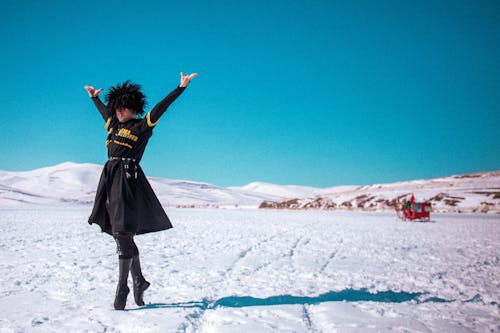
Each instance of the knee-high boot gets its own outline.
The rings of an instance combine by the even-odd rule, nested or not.
[[[125,308],[127,297],[130,291],[127,284],[128,277],[131,266],[133,259],[131,258],[123,259],[119,258],[119,276],[117,288],[115,297],[114,306],[115,310],[122,310]]]
[[[131,270],[133,281],[133,285],[134,297],[135,301],[138,306],[144,306],[143,296],[144,292],[151,284],[147,281],[146,281],[142,274],[139,256],[138,254],[133,257]]]

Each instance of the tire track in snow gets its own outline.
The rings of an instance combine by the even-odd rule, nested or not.
[[[316,329],[311,317],[309,310],[309,305],[305,304],[303,305],[302,306],[302,319],[304,322],[307,328],[308,332],[315,333],[319,331]]]
[[[330,254],[327,259],[325,263],[323,264],[318,272],[319,273],[321,274],[324,273],[324,272],[331,262],[335,257],[340,249],[340,247],[343,242],[343,241],[341,238],[336,247]]]
[[[229,276],[236,268],[248,255],[250,253],[256,249],[257,248],[261,247],[263,243],[264,244],[267,243],[273,239],[276,238],[277,234],[276,234],[263,240],[256,243],[251,246],[240,252],[237,258],[224,273],[223,278],[223,282],[227,281],[229,277]]]
[[[318,272],[318,273],[322,274],[331,262],[336,255],[338,251],[339,250],[334,250],[328,257],[326,261],[322,266]]]
[[[301,246],[305,246],[309,243],[311,239],[309,238],[305,239],[307,240],[302,241],[304,237],[302,236],[297,239],[292,246],[287,252],[288,253],[283,253],[279,255],[279,258],[291,258],[296,254],[296,250],[299,246],[299,243],[301,243]],[[254,269],[253,273],[256,273],[265,268],[273,263],[273,262],[274,261],[271,260],[267,261],[263,264],[259,266],[258,266]]]
[[[297,249],[298,245],[303,238],[303,236],[302,236],[298,238],[292,246],[288,253],[288,257],[292,258],[295,254],[295,250]]]
[[[198,309],[185,316],[185,318],[187,322],[182,323],[178,328],[178,331],[185,333],[198,332],[202,323],[202,317],[204,313],[207,310],[203,309]]]

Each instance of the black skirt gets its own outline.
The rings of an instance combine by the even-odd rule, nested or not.
[[[125,233],[142,234],[165,230],[173,227],[141,168],[134,160],[115,159],[107,161],[104,167],[99,182],[97,190],[93,209],[88,221],[90,224],[94,223],[99,225],[102,231],[109,234],[127,232]]]

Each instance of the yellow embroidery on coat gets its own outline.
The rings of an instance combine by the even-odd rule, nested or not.
[[[159,121],[158,119],[157,121],[153,123],[150,118],[150,112],[148,112],[146,116],[147,123],[149,127],[153,127],[156,126]]]
[[[131,140],[135,142],[138,140],[138,137],[132,134],[130,130],[125,128],[121,128],[117,134],[117,136],[123,137]]]
[[[108,132],[108,135],[113,133],[113,128],[110,128]]]
[[[134,148],[131,145],[120,141],[114,140],[113,141],[114,143],[127,147],[131,149]]]
[[[107,120],[107,121],[104,127],[107,131],[110,124],[112,118],[110,116]]]
[[[112,140],[106,140],[106,146],[108,146],[111,141]]]

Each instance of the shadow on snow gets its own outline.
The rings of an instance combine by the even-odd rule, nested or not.
[[[238,308],[254,306],[291,305],[302,304],[314,304],[326,302],[358,302],[363,301],[393,303],[399,303],[411,301],[415,301],[418,303],[435,302],[446,303],[452,301],[435,297],[421,299],[426,293],[412,293],[404,292],[384,291],[372,293],[365,289],[357,290],[348,289],[340,291],[333,291],[313,297],[303,296],[282,295],[263,298],[257,298],[249,296],[232,296],[224,297],[214,301],[206,300],[189,302],[169,303],[153,303],[140,308],[131,310],[153,309],[162,308],[198,308],[203,310],[219,308],[219,307]]]

